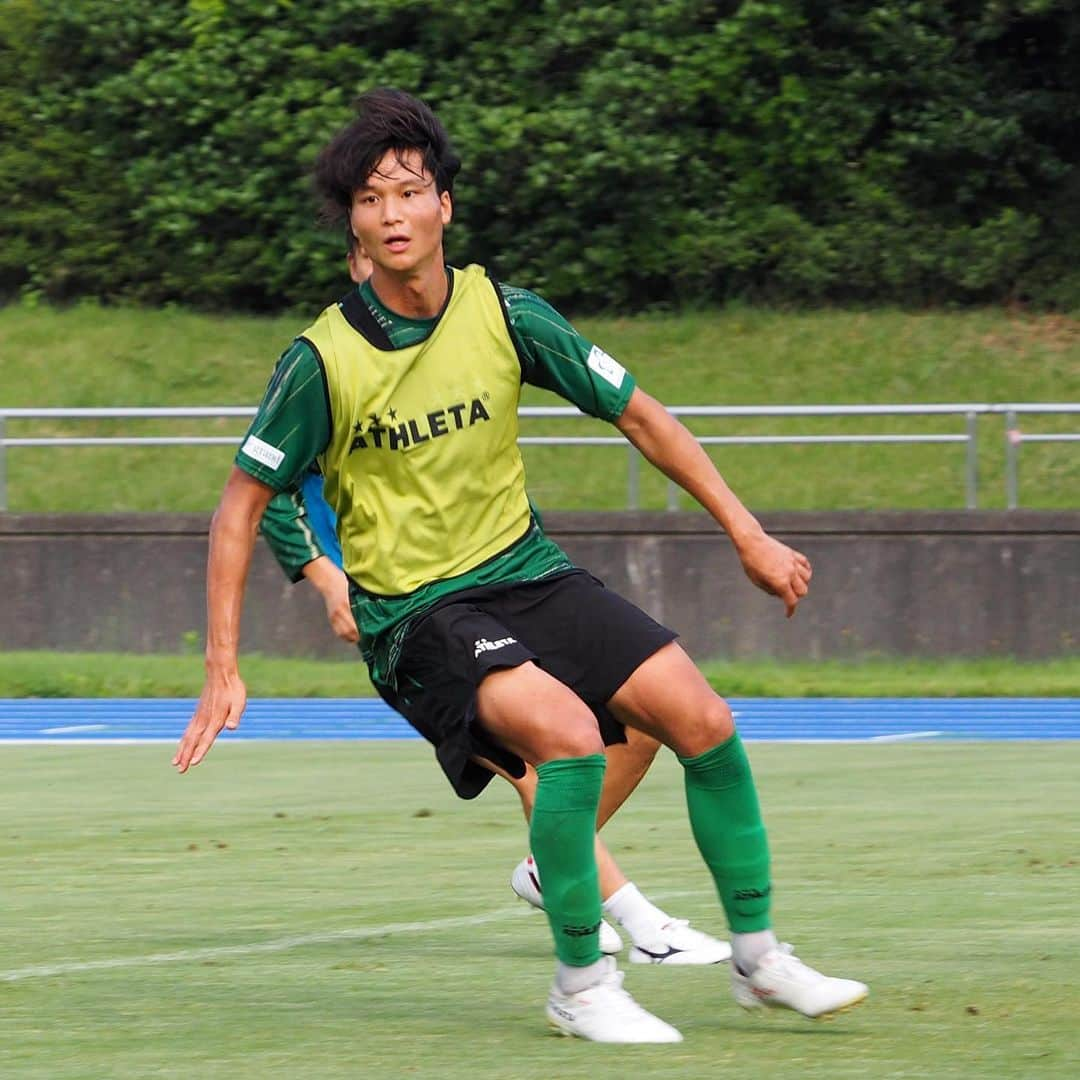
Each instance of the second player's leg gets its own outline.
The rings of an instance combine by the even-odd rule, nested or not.
[[[597,817],[597,830],[603,827],[636,788],[652,765],[661,743],[643,731],[628,727],[626,731],[627,743],[616,743],[605,748],[607,764]],[[534,768],[527,767],[524,776],[516,777],[489,761],[481,759],[482,763],[512,784],[520,797],[526,820],[530,818],[535,794],[536,776]]]
[[[628,881],[599,836],[597,836],[595,846],[601,898],[605,899]],[[515,777],[490,761],[481,759],[481,763],[506,779],[515,789],[519,796],[526,821],[530,823],[536,794],[537,772],[528,765],[523,776]],[[609,783],[613,762],[611,748],[608,748],[605,774],[600,803],[602,808]],[[543,906],[539,899],[540,888],[536,888],[536,900],[529,896],[525,897],[538,906]],[[619,801],[619,806],[625,799],[625,794]],[[601,810],[598,814],[599,823]]]
[[[601,829],[637,787],[651,766],[661,745],[655,738],[643,731],[632,728],[626,728],[626,743],[615,743],[607,747],[607,767],[597,817],[597,831]]]
[[[640,782],[655,759],[660,743],[644,732],[629,727],[626,732],[627,742],[614,744],[606,748],[606,767],[597,815],[596,830],[600,829],[622,805]],[[629,881],[599,837],[595,843],[601,895],[605,900]],[[532,767],[527,767],[523,777],[515,777],[487,762],[486,764],[505,778],[514,786],[521,800],[526,819],[530,821],[536,786],[536,773]]]

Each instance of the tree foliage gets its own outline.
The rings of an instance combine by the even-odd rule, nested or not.
[[[348,119],[354,96],[374,84],[399,85],[423,96],[444,119],[464,160],[449,244],[453,258],[479,261],[573,309],[618,309],[743,297],[776,301],[970,302],[1011,298],[1058,306],[1080,305],[1080,273],[1070,255],[1080,239],[1080,9],[1068,0],[900,0],[867,5],[846,0],[662,0],[584,5],[561,0],[145,0],[0,0],[0,294],[114,298],[258,310],[322,303],[341,290],[343,241],[317,225],[308,174],[319,147]]]

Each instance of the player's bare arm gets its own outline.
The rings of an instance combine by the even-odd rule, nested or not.
[[[335,634],[343,640],[354,644],[359,642],[360,636],[349,600],[348,579],[342,570],[327,556],[323,555],[305,564],[302,571],[305,578],[313,584],[323,598],[328,620]]]
[[[793,615],[800,600],[807,594],[812,571],[806,556],[768,535],[728,486],[704,450],[690,432],[655,399],[636,387],[616,426],[650,462],[697,500],[730,536],[749,579],[761,589],[780,598],[789,618]]]
[[[223,727],[237,728],[246,703],[246,690],[238,669],[238,647],[243,597],[259,523],[274,491],[234,466],[211,523],[207,579],[208,622],[204,686],[195,712],[184,733],[172,762],[181,774],[204,758]]]

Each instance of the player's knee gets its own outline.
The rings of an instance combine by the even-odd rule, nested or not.
[[[560,725],[557,730],[552,732],[545,748],[544,760],[554,760],[562,758],[575,758],[604,753],[604,744],[597,726],[589,713],[589,719],[570,721]]]
[[[730,738],[734,733],[735,729],[733,713],[725,700],[718,695],[710,693],[702,703],[700,712],[691,732],[686,733],[687,746],[682,752],[684,756],[695,756],[709,750]]]
[[[603,742],[598,732],[590,734],[585,732],[569,741],[565,744],[563,757],[584,757],[598,754],[603,756],[605,749]]]

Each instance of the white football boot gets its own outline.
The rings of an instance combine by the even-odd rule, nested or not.
[[[671,919],[657,930],[654,937],[647,940],[635,940],[629,952],[630,962],[645,964],[691,965],[711,965],[729,961],[732,954],[731,946],[689,926],[688,919]]]
[[[752,973],[744,976],[733,962],[731,966],[732,986],[736,1002],[746,1009],[765,1007],[790,1009],[810,1018],[824,1017],[855,1006],[867,997],[869,990],[865,984],[853,980],[828,977],[807,966],[796,957],[790,944],[781,944],[765,953]]]
[[[511,887],[517,896],[539,910],[544,910],[544,906],[538,868],[530,855],[515,867],[511,879]],[[601,920],[599,930],[599,947],[601,952],[607,955],[618,953],[623,947],[622,939],[616,930],[606,920]]]
[[[624,974],[617,970],[614,959],[605,957],[606,970],[595,984],[574,994],[565,994],[553,984],[546,1009],[549,1024],[560,1034],[603,1043],[676,1043],[682,1041],[682,1033],[640,1006],[622,986]]]
[[[514,868],[511,879],[511,888],[519,897],[540,910],[544,909],[538,869],[531,854]]]

